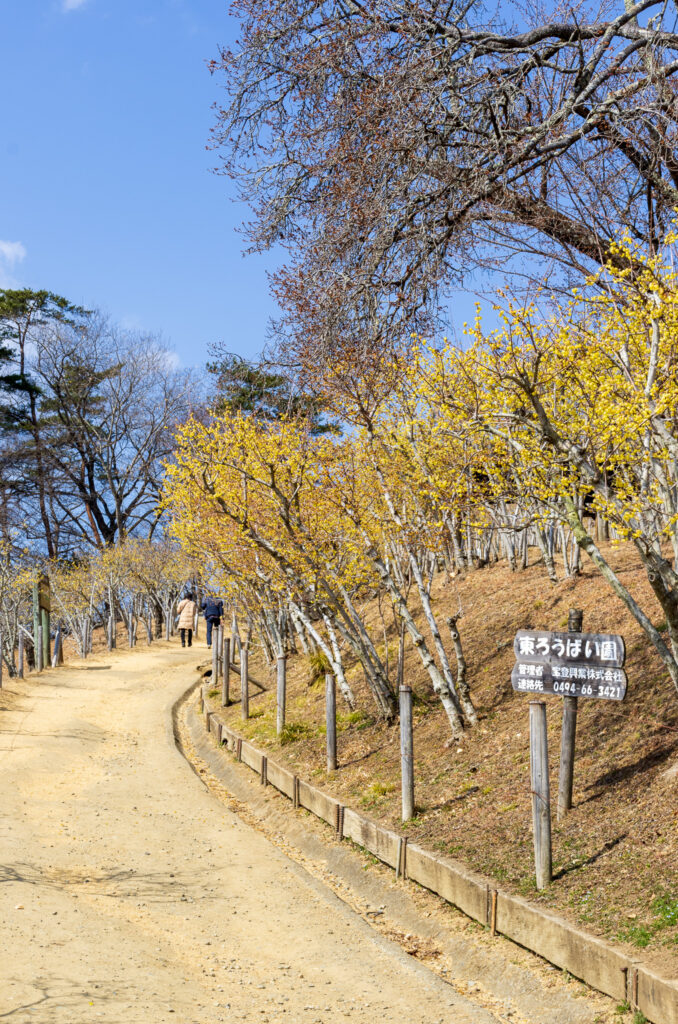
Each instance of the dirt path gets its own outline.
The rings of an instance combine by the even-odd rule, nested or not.
[[[238,1020],[308,1024],[331,1021],[490,1024],[500,1019],[465,998],[373,930],[262,836],[213,798],[175,748],[168,727],[168,709],[190,682],[198,659],[196,652],[158,645],[152,652],[126,653],[43,674],[37,682],[10,681],[0,703],[1,792],[0,805],[0,1021],[84,1024],[91,1021],[198,1024]]]

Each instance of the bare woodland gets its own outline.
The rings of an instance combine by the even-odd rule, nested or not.
[[[614,256],[609,245],[621,229],[655,250],[678,204],[675,74],[678,60],[675,5],[658,2],[560,5],[423,2],[241,2],[235,5],[242,18],[241,46],[212,63],[228,94],[214,131],[214,144],[255,211],[249,239],[257,250],[281,241],[290,250],[287,265],[276,277],[275,288],[284,310],[287,354],[303,363],[324,344],[325,354],[363,355],[431,325],[451,283],[463,281],[473,267],[499,268],[513,275],[517,288],[546,278],[552,286],[574,283]]]

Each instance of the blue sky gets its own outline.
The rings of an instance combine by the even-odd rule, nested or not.
[[[220,85],[206,70],[206,62],[235,37],[236,26],[223,0],[0,0],[3,28],[0,46],[4,98],[0,170],[0,286],[46,287],[88,307],[102,308],[125,325],[162,334],[187,366],[204,363],[209,342],[224,339],[230,348],[251,356],[261,348],[272,305],[267,293],[266,268],[274,265],[272,257],[241,257],[242,240],[235,230],[248,211],[229,199],[234,194],[229,180],[211,173],[217,155],[205,151]]]
[[[0,287],[25,286],[52,290],[79,304],[104,310],[124,326],[159,333],[174,347],[183,365],[203,365],[209,342],[224,341],[230,350],[252,357],[262,348],[274,306],[268,294],[266,270],[275,267],[275,255],[243,257],[238,225],[249,215],[246,208],[233,201],[234,189],[227,177],[212,174],[218,155],[206,149],[213,120],[212,104],[222,96],[220,80],[209,75],[205,63],[236,38],[237,22],[228,15],[228,0],[0,0],[2,27],[0,50],[4,94],[0,171]],[[473,296],[459,296],[454,305],[460,320],[473,317]]]

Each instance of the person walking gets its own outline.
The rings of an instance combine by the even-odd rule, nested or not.
[[[223,615],[223,601],[213,597],[208,597],[202,603],[202,609],[206,623],[206,637],[207,647],[211,648],[212,634],[213,628],[218,628],[221,624],[221,619]]]
[[[180,633],[182,647],[192,647],[192,638],[195,621],[196,605],[193,594],[189,591],[179,604],[177,608],[179,615],[178,625]]]

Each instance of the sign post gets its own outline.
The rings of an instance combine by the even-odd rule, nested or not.
[[[547,888],[552,879],[552,855],[550,799],[546,709],[544,701],[530,701],[530,763],[534,848],[537,888],[541,890]]]
[[[557,820],[561,820],[572,807],[573,780],[578,700],[577,696],[565,696],[563,700],[563,721],[562,725],[557,810]],[[583,612],[578,609],[571,609],[568,618],[568,632],[581,632],[583,621]]]
[[[511,675],[513,689],[536,697],[547,694],[563,696],[563,716],[557,814],[559,820],[571,809],[578,698],[585,698],[622,701],[626,695],[627,678],[623,668],[625,657],[625,645],[622,637],[614,634],[590,634],[581,632],[583,612],[573,608],[568,615],[568,633],[526,630],[518,631],[514,640],[514,651],[517,660]],[[530,702],[530,749],[536,874],[538,887],[542,888],[550,882],[551,867],[550,806],[547,823],[544,808],[549,799],[545,704],[537,699]]]

